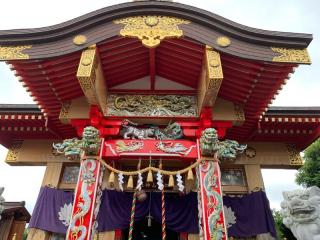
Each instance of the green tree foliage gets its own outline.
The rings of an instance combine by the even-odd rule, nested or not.
[[[305,160],[304,164],[298,171],[297,177],[296,178],[296,182],[300,185],[304,186],[305,187],[316,186],[320,187],[320,139],[316,141],[305,150],[304,155],[304,160]]]
[[[25,231],[24,229],[23,240],[27,240],[28,233],[28,229],[26,227]]]
[[[281,212],[274,209],[273,208],[272,212],[275,223],[276,231],[277,235],[277,239],[279,239],[296,240],[296,239],[289,228],[286,227],[283,223],[283,219],[280,213]]]

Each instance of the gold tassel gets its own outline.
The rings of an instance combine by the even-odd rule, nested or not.
[[[109,180],[108,181],[110,184],[114,184],[115,179],[115,175],[114,172],[111,172],[109,176]]]
[[[192,170],[191,167],[188,171],[187,178],[187,180],[193,180],[194,179]]]
[[[153,181],[153,177],[152,172],[150,169],[147,176],[147,181],[148,183],[152,183]]]
[[[131,175],[128,180],[127,187],[129,189],[133,189],[133,178]]]
[[[174,179],[172,175],[171,176],[170,174],[169,179],[168,187],[174,187]]]

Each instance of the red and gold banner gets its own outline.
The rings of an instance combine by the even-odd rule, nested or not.
[[[71,221],[68,229],[67,236],[66,240],[92,240],[95,234],[97,225],[96,219],[100,204],[101,191],[100,187],[102,179],[102,175],[100,162],[94,157],[89,157],[81,161],[81,165],[78,182],[76,188],[72,214]]]
[[[227,234],[224,221],[223,206],[222,194],[220,178],[221,177],[219,165],[217,161],[209,161],[205,160],[198,166],[198,175],[199,185],[200,191],[198,195],[199,197],[199,212],[200,230],[200,234],[203,240],[227,240]]]

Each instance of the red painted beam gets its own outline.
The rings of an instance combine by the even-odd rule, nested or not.
[[[155,57],[156,53],[156,49],[154,48],[150,48],[149,51],[149,66],[150,82],[151,90],[154,90],[155,88],[155,82],[156,68],[155,61],[156,63]]]

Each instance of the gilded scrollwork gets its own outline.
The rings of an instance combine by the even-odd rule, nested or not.
[[[274,59],[272,61],[276,62],[280,62],[297,63],[310,64],[311,62],[307,49],[293,49],[287,48],[271,47],[271,50],[276,53],[281,54],[272,58]]]
[[[137,16],[133,17],[124,18],[119,20],[115,20],[114,23],[119,24],[123,24],[125,25],[123,29],[121,29],[120,34],[125,37],[133,37],[137,38],[141,40],[143,45],[149,48],[153,48],[159,45],[162,40],[166,38],[178,38],[183,36],[183,31],[177,26],[180,24],[189,24],[189,21],[173,17],[165,16]]]
[[[303,161],[300,155],[300,153],[297,148],[294,144],[286,144],[289,158],[289,164],[292,166],[301,166],[303,165]]]
[[[32,48],[32,45],[26,45],[22,46],[0,46],[0,60],[16,60],[25,59],[29,59],[29,55],[25,53],[24,54],[24,50]]]
[[[5,161],[8,162],[14,162],[18,160],[18,158],[19,152],[22,146],[23,142],[24,141],[17,141],[15,142],[11,145],[7,154],[6,159]]]
[[[151,116],[174,117],[196,117],[197,115],[196,99],[192,96],[166,95],[161,96],[159,95],[122,95],[112,94],[108,96],[107,115],[112,116]]]

